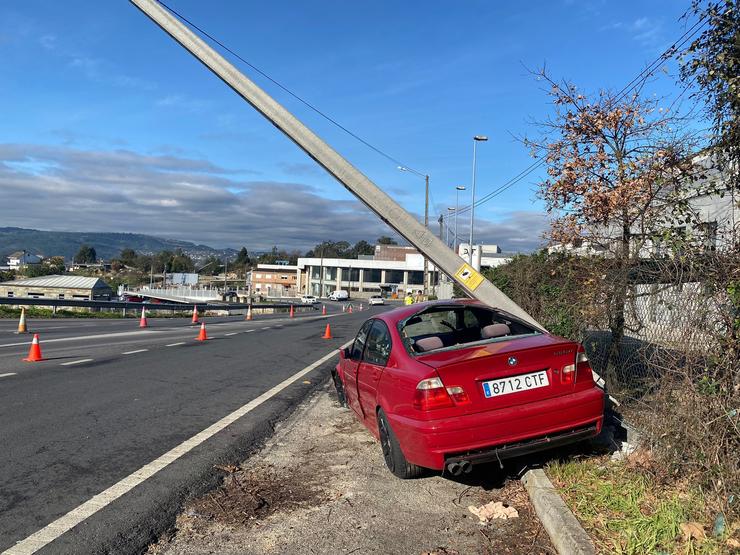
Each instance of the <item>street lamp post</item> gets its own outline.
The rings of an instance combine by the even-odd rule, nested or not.
[[[476,183],[476,147],[478,142],[484,142],[488,140],[488,136],[479,135],[473,136],[473,164],[472,179],[471,202],[470,220],[469,243],[469,263],[471,267],[473,264],[473,250],[474,228],[475,189]]]
[[[454,246],[454,250],[457,255],[458,252],[457,246],[458,244],[458,228],[457,223],[459,207],[459,192],[465,190],[465,186],[461,186],[456,186],[456,196],[455,217],[454,240],[453,242]]]

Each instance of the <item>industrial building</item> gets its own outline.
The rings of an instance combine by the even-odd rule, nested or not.
[[[111,288],[100,278],[69,275],[51,275],[8,281],[0,283],[0,297],[11,298],[32,298],[65,299],[110,300],[113,295]]]

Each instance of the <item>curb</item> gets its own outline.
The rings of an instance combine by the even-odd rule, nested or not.
[[[527,471],[522,479],[536,512],[558,553],[562,555],[596,555],[596,550],[590,538],[558,493],[542,469],[535,469]]]

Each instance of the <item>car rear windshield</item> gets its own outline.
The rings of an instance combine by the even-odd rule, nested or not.
[[[399,323],[399,332],[406,348],[413,355],[433,350],[462,347],[475,343],[504,340],[522,336],[540,333],[535,329],[510,316],[491,309],[475,306],[456,306],[435,306],[424,310]]]

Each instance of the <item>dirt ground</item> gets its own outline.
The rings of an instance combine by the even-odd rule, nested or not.
[[[261,451],[237,467],[213,467],[225,477],[221,487],[187,504],[177,520],[175,529],[148,550],[149,555],[238,554],[412,554],[416,555],[489,554],[536,554],[555,553],[530,504],[525,490],[517,479],[507,479],[496,467],[482,467],[463,480],[456,481],[436,475],[406,482],[395,478],[385,467],[379,445],[348,409],[342,409],[325,389],[312,397],[283,423]],[[498,500],[518,511],[519,517],[482,524],[467,508]]]

